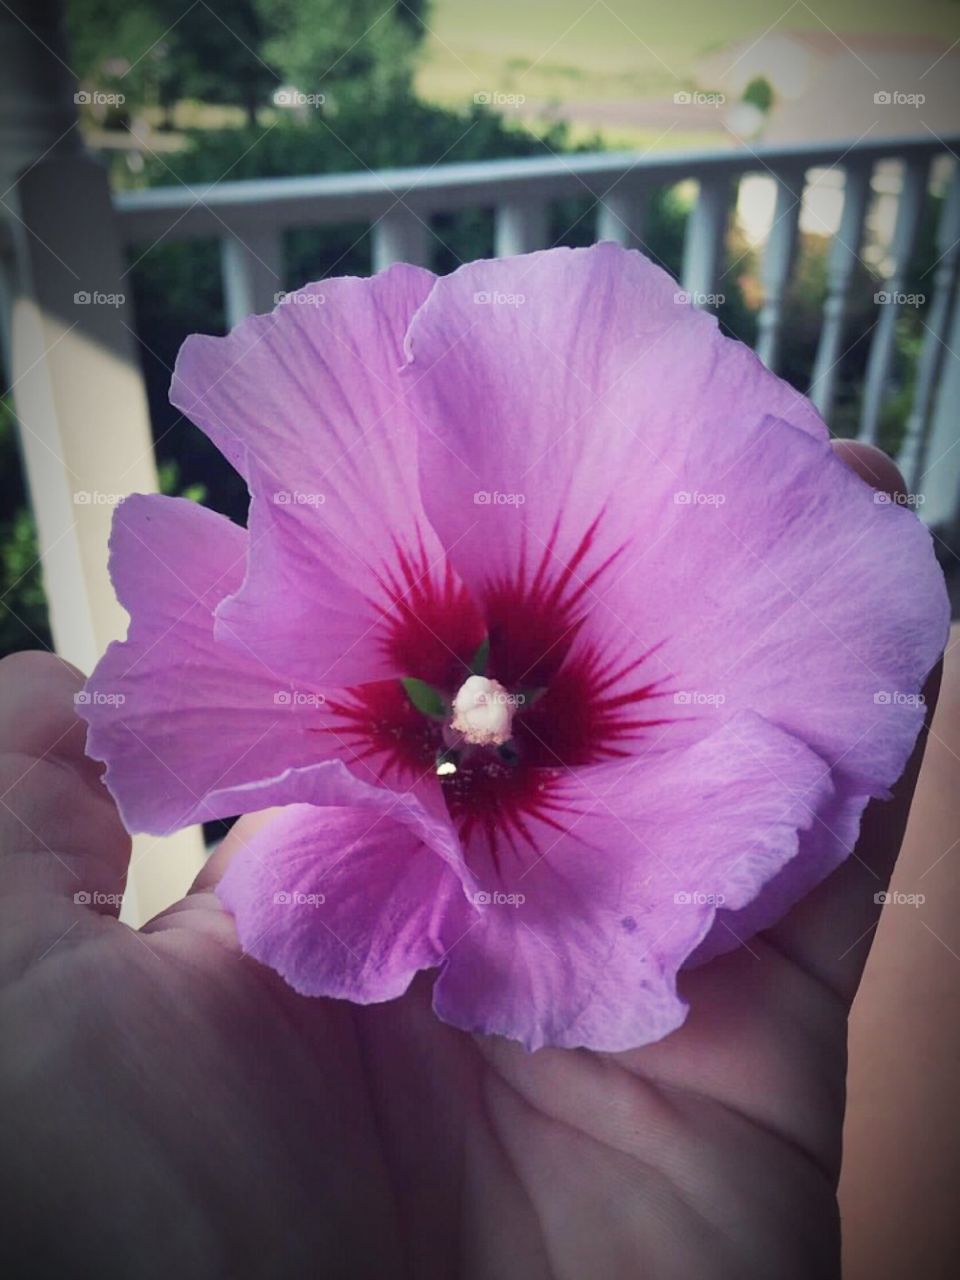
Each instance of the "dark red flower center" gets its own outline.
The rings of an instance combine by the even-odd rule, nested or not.
[[[438,694],[448,707],[471,674],[479,651],[485,655],[485,675],[515,698],[511,740],[502,746],[465,745],[446,722],[418,708],[401,680],[380,681],[351,688],[342,700],[329,703],[345,759],[372,771],[386,785],[403,788],[431,775],[437,776],[449,812],[466,845],[479,834],[497,862],[505,849],[533,843],[529,827],[531,817],[564,830],[553,794],[556,781],[568,770],[629,756],[644,732],[667,721],[644,703],[663,696],[662,681],[646,678],[641,669],[649,654],[602,645],[588,633],[592,585],[607,563],[590,574],[584,566],[597,528],[594,524],[562,571],[550,575],[547,552],[533,574],[521,567],[512,579],[490,582],[475,602],[448,568],[442,575],[432,574],[424,553],[415,559],[398,554],[398,571],[388,583],[394,603],[384,641],[392,660]]]

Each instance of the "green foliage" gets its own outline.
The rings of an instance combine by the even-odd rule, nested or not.
[[[169,109],[182,97],[243,106],[251,120],[280,78],[264,59],[261,50],[266,34],[256,0],[209,0],[191,5],[182,0],[140,0],[132,6],[124,0],[67,0],[67,20],[72,62],[82,82],[106,92],[123,92],[128,108],[154,104]]]
[[[774,92],[772,86],[767,78],[761,75],[753,78],[747,85],[743,94],[743,101],[752,105],[765,114],[769,114],[774,102]]]
[[[256,0],[267,36],[263,49],[265,58],[280,71],[281,77],[305,93],[325,94],[339,105],[349,102],[391,101],[411,88],[416,55],[424,33],[425,3],[388,3],[384,0],[351,0],[347,5],[337,0]]]
[[[164,40],[164,24],[162,16],[152,4],[127,5],[117,0],[69,0],[66,11],[67,30],[70,44],[70,59],[81,83],[109,93],[122,93],[126,100],[124,110],[115,113],[114,122],[124,121],[130,109],[160,99],[159,86],[169,72],[168,46]]]
[[[164,38],[169,51],[165,60],[170,67],[164,87],[164,104],[168,105],[178,98],[195,98],[206,102],[238,104],[246,110],[248,121],[255,122],[257,107],[269,100],[269,93],[278,83],[277,73],[264,55],[263,45],[268,31],[257,0],[207,0],[188,7],[183,0],[147,0],[149,6],[161,15],[168,33]]]
[[[13,413],[8,397],[0,398],[0,539],[0,655],[20,649],[50,647],[51,642],[33,517],[27,505]]]
[[[178,464],[175,460],[171,459],[159,464],[157,478],[158,490],[161,494],[180,497],[198,503],[204,503],[206,499],[206,487],[199,483],[182,488],[180,481],[180,469]]]
[[[128,101],[109,123],[124,123],[131,109],[151,104],[170,110],[179,99],[243,106],[249,124],[255,124],[258,107],[269,105],[271,92],[284,80],[303,92],[326,94],[332,102],[390,100],[411,86],[417,53],[424,35],[427,0],[349,0],[208,0],[190,5],[184,0],[140,0],[132,6],[125,0],[68,0],[67,16],[73,63],[82,81],[105,92],[122,92]]]

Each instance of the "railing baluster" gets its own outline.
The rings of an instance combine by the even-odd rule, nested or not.
[[[547,247],[549,243],[549,208],[544,202],[530,198],[523,198],[498,205],[495,212],[495,257],[505,257],[530,252]]]
[[[786,291],[794,262],[805,175],[803,171],[786,171],[776,174],[777,192],[773,220],[761,268],[764,299],[758,319],[757,355],[769,369],[775,369],[779,361],[781,335]]]
[[[842,347],[847,319],[850,289],[855,267],[860,257],[860,248],[873,164],[853,160],[846,167],[843,206],[840,225],[831,245],[827,266],[826,296],[823,311],[823,323],[809,389],[810,398],[825,421],[829,422],[836,394],[838,364],[842,357]]]
[[[701,180],[698,197],[688,219],[685,237],[682,276],[683,288],[695,305],[706,306],[706,299],[716,294],[732,200],[733,183],[728,175],[710,175]]]
[[[372,225],[372,263],[374,272],[382,270],[396,262],[405,262],[421,266],[429,266],[431,232],[426,217],[419,216],[404,205],[398,204]]]
[[[904,162],[902,183],[891,251],[893,269],[881,292],[888,295],[889,300],[877,304],[881,309],[870,350],[865,380],[864,398],[859,439],[875,444],[879,434],[880,418],[895,349],[897,320],[901,307],[898,297],[905,292],[908,270],[915,243],[925,195],[929,165],[928,159],[911,158]]]
[[[642,233],[648,192],[641,188],[628,189],[617,187],[604,196],[597,208],[596,237],[598,241],[611,241],[628,248],[639,248],[643,245]]]
[[[915,393],[898,462],[910,491],[921,490],[934,399],[948,347],[951,316],[960,270],[960,162],[955,167],[941,214],[937,231],[937,247],[939,258],[934,270],[932,298],[917,370]]]
[[[243,237],[229,236],[221,240],[221,264],[227,325],[230,329],[248,315],[269,312],[275,306],[283,286],[283,259],[281,234],[276,230],[258,231],[246,232]]]

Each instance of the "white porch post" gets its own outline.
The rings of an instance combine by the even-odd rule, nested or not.
[[[776,372],[779,363],[786,297],[795,259],[799,220],[805,182],[805,173],[786,170],[776,174],[776,198],[774,216],[761,268],[764,296],[763,304],[758,317],[757,354],[767,367]]]
[[[598,241],[612,241],[627,248],[640,249],[644,248],[643,238],[645,213],[650,191],[645,187],[632,183],[627,187],[626,181],[622,184],[618,184],[605,195],[598,207],[596,221],[596,237]]]
[[[374,272],[378,272],[397,262],[406,262],[415,265],[428,266],[430,254],[430,230],[427,220],[402,204],[398,204],[373,224],[372,231],[372,263]]]
[[[549,210],[547,205],[531,196],[524,197],[497,205],[495,212],[495,236],[494,253],[496,257],[507,257],[543,249],[549,245]]]
[[[957,364],[956,346],[950,341],[949,331],[956,306],[957,286],[960,275],[960,162],[955,167],[946,194],[937,232],[936,245],[938,257],[932,270],[932,298],[916,373],[914,397],[898,461],[909,489],[920,492],[926,479],[931,412],[948,359]],[[938,452],[929,459],[932,472],[940,465],[946,465],[948,485],[951,474],[954,491],[960,489],[960,436],[956,430],[957,414],[954,410],[952,439],[943,440],[943,414],[940,423],[940,439],[933,442]],[[925,517],[938,524],[956,512],[935,511]]]
[[[916,481],[916,490],[924,495],[924,504],[918,512],[929,526],[941,529],[952,542],[960,537],[960,353],[960,292],[957,275],[954,271],[952,283],[951,319],[944,338],[938,339],[943,345],[939,382],[934,399],[934,409],[921,472]]]
[[[856,265],[859,260],[865,214],[870,193],[871,165],[858,162],[855,157],[846,167],[843,205],[840,225],[831,245],[827,262],[826,295],[823,312],[823,322],[808,393],[816,408],[827,423],[831,422],[838,379],[838,366],[842,358],[851,285]]]
[[[882,411],[888,391],[888,382],[896,348],[896,327],[907,282],[907,273],[917,238],[926,191],[930,159],[923,157],[910,157],[904,161],[891,254],[893,261],[892,273],[876,296],[881,308],[871,344],[866,373],[859,439],[869,443],[877,443]]]
[[[221,264],[227,327],[232,328],[249,314],[260,314],[272,311],[283,288],[283,255],[281,234],[277,230],[268,229],[248,232],[243,237],[229,236],[221,240]]]
[[[690,213],[686,228],[681,278],[684,291],[689,294],[694,305],[704,308],[715,309],[714,299],[723,262],[726,237],[733,197],[733,183],[727,175],[710,175],[701,180],[697,199]]]
[[[30,152],[18,155],[20,177],[8,176],[2,212],[12,241],[8,370],[17,415],[56,652],[88,672],[108,643],[126,632],[126,615],[116,601],[107,573],[107,543],[115,500],[131,492],[156,490],[156,473],[146,400],[136,351],[113,209],[105,171],[83,152],[76,127],[75,86],[60,33],[59,6],[52,0],[16,0],[14,11],[0,6],[2,69],[16,81],[18,114],[4,122],[8,130],[35,108],[43,127],[30,138]],[[142,917],[169,903],[202,864],[202,842],[196,830],[164,842],[140,841],[133,858],[141,856],[126,904],[128,914]],[[27,79],[18,69],[31,68]]]

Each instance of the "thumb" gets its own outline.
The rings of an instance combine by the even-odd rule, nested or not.
[[[100,779],[101,766],[84,755],[85,727],[75,714],[75,699],[82,689],[83,677],[73,666],[47,652],[22,652],[0,660],[0,874],[5,892],[54,895],[108,914],[117,915],[130,855],[130,843],[112,799]]]

